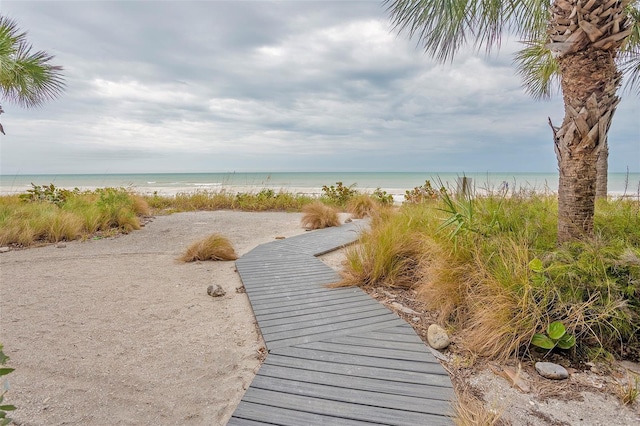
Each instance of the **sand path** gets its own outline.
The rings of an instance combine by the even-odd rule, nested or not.
[[[251,213],[219,211],[186,213],[157,217],[142,230],[114,238],[66,243],[66,247],[49,246],[0,254],[0,340],[16,371],[8,376],[11,386],[5,400],[19,408],[12,416],[18,425],[54,425],[58,424],[115,425],[226,424],[259,366],[259,351],[263,346],[247,296],[236,291],[241,282],[232,262],[180,263],[174,260],[191,242],[214,232],[228,236],[239,255],[278,236],[291,236],[302,232],[299,213]],[[221,299],[208,296],[206,290],[210,284],[220,284],[227,292]]]

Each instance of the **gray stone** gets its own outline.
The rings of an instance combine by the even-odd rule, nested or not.
[[[226,293],[222,288],[220,285],[212,285],[207,288],[207,294],[212,297],[220,297],[225,295]]]
[[[8,247],[0,247],[0,253],[5,253],[10,251],[10,248]]]
[[[419,315],[419,313],[407,307],[406,307],[400,303],[396,302],[392,302],[391,305],[394,309],[402,312],[409,315]]]
[[[560,380],[567,379],[569,376],[568,372],[565,368],[560,365],[554,363],[548,362],[536,362],[535,367],[536,371],[543,377],[554,380]]]
[[[431,324],[428,329],[427,334],[427,339],[430,346],[435,349],[443,349],[447,347],[450,343],[450,339],[447,333],[443,328],[436,324]]]

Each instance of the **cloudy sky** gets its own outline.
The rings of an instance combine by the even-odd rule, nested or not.
[[[563,113],[560,97],[548,102],[535,101],[525,94],[512,65],[512,55],[519,43],[506,39],[499,54],[489,57],[464,50],[452,64],[437,64],[412,41],[393,32],[381,1],[16,1],[0,0],[0,13],[16,20],[35,48],[55,55],[54,64],[64,66],[67,87],[62,97],[36,110],[24,110],[5,102],[1,121],[8,135],[0,138],[1,174],[59,173],[353,171],[486,172],[553,172],[557,169],[547,117],[560,124]],[[619,105],[610,133],[610,171],[640,171],[640,98],[628,94]]]

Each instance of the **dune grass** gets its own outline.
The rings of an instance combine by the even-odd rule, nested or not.
[[[179,259],[180,261],[187,262],[211,260],[216,261],[236,260],[238,257],[230,241],[225,237],[216,233],[205,238],[190,245]]]
[[[75,191],[57,192],[52,186],[46,191],[13,196],[0,196],[0,245],[15,244],[25,246],[29,246],[39,242],[52,242],[67,241],[87,237],[98,232],[128,232],[140,228],[140,216],[149,214],[149,208],[145,200],[123,189],[109,188],[83,192]]]
[[[190,211],[210,211],[227,209],[231,210],[254,211],[300,211],[302,207],[314,201],[313,197],[306,195],[288,193],[283,191],[276,192],[270,189],[264,189],[253,193],[234,193],[223,191],[210,191],[204,190],[187,193],[179,193],[172,197],[153,195],[143,197],[153,210],[155,214]]]
[[[338,211],[335,207],[329,206],[319,201],[314,202],[306,205],[302,208],[303,216],[301,220],[301,225],[308,229],[319,229],[341,225],[339,220]]]
[[[439,313],[439,321],[453,328],[463,338],[468,349],[478,355],[498,359],[530,354],[534,349],[529,344],[534,333],[543,331],[551,321],[562,321],[579,342],[567,355],[579,358],[592,358],[597,354],[607,353],[633,358],[640,356],[639,334],[640,326],[640,221],[639,200],[600,201],[596,208],[596,238],[557,247],[556,242],[557,205],[554,197],[521,192],[507,197],[496,194],[474,199],[443,196],[403,205],[399,211],[387,214],[372,222],[372,229],[363,235],[360,244],[349,249],[342,284],[409,287],[415,289],[429,308]]]

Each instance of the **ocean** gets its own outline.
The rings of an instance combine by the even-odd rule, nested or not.
[[[329,186],[341,182],[347,186],[354,185],[356,189],[365,192],[380,188],[393,195],[396,200],[401,199],[405,191],[424,184],[425,180],[430,180],[434,187],[439,186],[438,182],[442,182],[445,186],[455,188],[458,178],[464,176],[471,179],[472,186],[478,191],[495,190],[507,184],[510,190],[530,189],[540,192],[557,192],[558,180],[558,173],[448,173],[426,172],[311,172],[241,173],[230,172],[226,173],[161,173],[139,174],[67,174],[45,175],[0,175],[0,194],[21,193],[31,188],[31,184],[40,185],[53,184],[57,187],[66,188],[94,189],[100,187],[124,187],[143,194],[173,195],[183,192],[192,192],[202,190],[240,192],[257,192],[263,189],[270,189],[295,193],[319,194],[323,185]],[[610,173],[608,187],[610,195],[632,195],[638,193],[640,182],[640,173]]]

